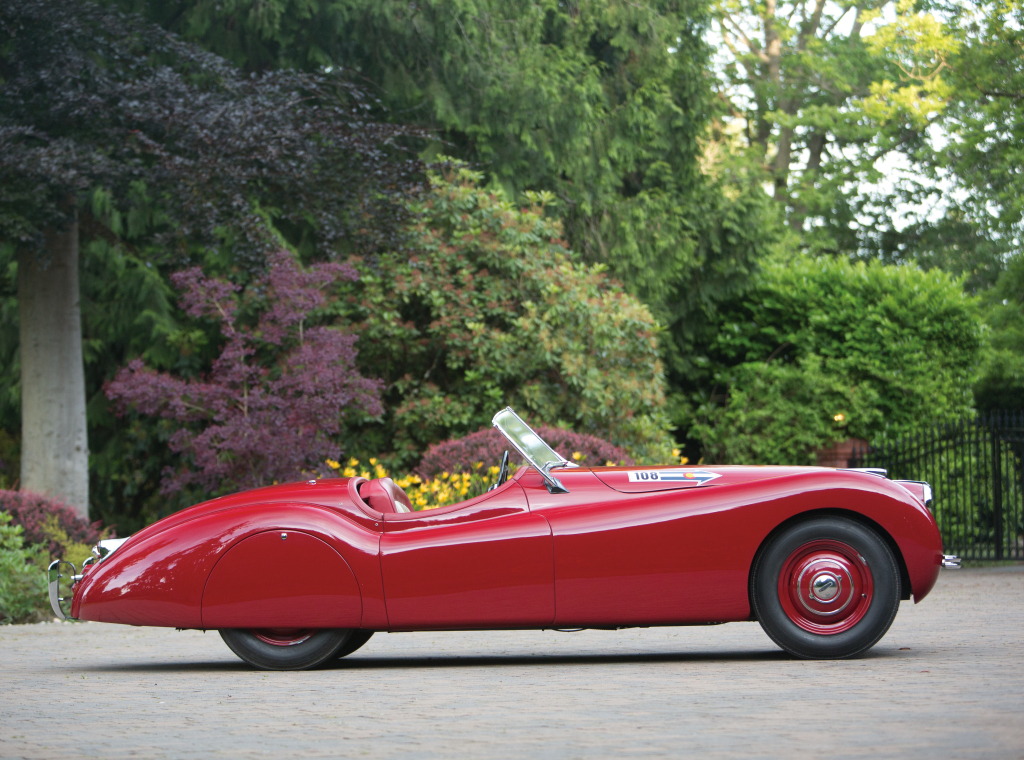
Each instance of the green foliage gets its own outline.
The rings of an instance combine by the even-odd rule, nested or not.
[[[663,414],[664,379],[657,343],[657,327],[648,309],[607,278],[602,267],[577,263],[561,238],[559,225],[545,217],[542,195],[533,196],[534,205],[518,209],[499,191],[479,189],[480,175],[460,166],[444,177],[433,177],[434,188],[411,208],[420,218],[411,245],[414,255],[395,253],[357,261],[361,278],[351,286],[351,316],[360,335],[359,362],[384,376],[389,412],[385,429],[365,428],[348,451],[393,451],[402,463],[413,463],[428,444],[486,427],[495,410],[509,404],[538,421],[598,435],[641,456],[663,460],[671,447]]]
[[[983,298],[986,305],[986,320],[991,330],[991,349],[983,366],[982,375],[974,389],[979,410],[1014,409],[1024,408],[1024,254],[1017,254],[1008,264],[994,288],[986,293]]]
[[[47,555],[41,547],[24,547],[21,526],[11,526],[11,517],[5,512],[0,512],[0,624],[35,622],[46,618],[49,608],[46,575]]]
[[[803,257],[771,262],[755,288],[723,315],[718,334],[709,352],[709,385],[716,382],[716,390],[701,400],[690,436],[702,439],[706,456],[718,462],[810,464],[814,449],[851,436],[875,441],[911,431],[923,421],[951,420],[970,411],[973,401],[970,391],[983,345],[977,302],[963,295],[959,282],[942,272]]]

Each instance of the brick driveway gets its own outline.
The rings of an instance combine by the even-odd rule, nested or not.
[[[249,670],[230,653],[217,634],[90,624],[49,624],[0,628],[0,757],[376,757],[531,756],[557,758],[607,756],[777,757],[1024,758],[1024,565],[943,572],[934,593],[920,605],[905,602],[890,633],[863,659],[841,662],[797,662],[777,651],[755,622],[700,628],[673,628],[566,634],[553,632],[378,634],[359,652],[324,672],[266,673]]]

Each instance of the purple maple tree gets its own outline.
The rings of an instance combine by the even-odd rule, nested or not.
[[[184,456],[181,468],[165,471],[160,490],[167,495],[192,484],[214,491],[259,486],[301,478],[329,458],[338,459],[342,453],[333,438],[340,432],[344,414],[359,411],[374,416],[382,414],[380,381],[364,378],[356,368],[356,337],[325,326],[304,327],[311,313],[327,304],[326,288],[339,279],[356,280],[356,271],[346,264],[326,263],[302,269],[287,251],[270,256],[268,271],[245,293],[234,283],[206,276],[198,266],[171,276],[181,295],[180,306],[191,317],[218,320],[225,343],[209,374],[200,380],[184,379],[146,367],[141,359],[129,363],[104,389],[119,415],[132,408],[143,414],[161,416],[181,424],[169,440],[171,450]],[[237,318],[242,296],[260,300],[256,324]]]

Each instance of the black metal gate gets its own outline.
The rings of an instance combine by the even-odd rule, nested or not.
[[[976,560],[1024,559],[1024,412],[1000,412],[927,428],[893,443],[869,448],[850,462],[856,466],[885,468],[892,479],[922,480],[931,484],[934,496],[933,507],[942,536],[945,551]]]

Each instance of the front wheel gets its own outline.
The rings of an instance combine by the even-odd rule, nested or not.
[[[266,670],[302,670],[314,668],[335,658],[357,632],[352,629],[225,629],[218,632],[231,650],[241,659],[254,667]]]
[[[895,558],[885,541],[871,528],[849,519],[840,517],[819,517],[796,524],[774,537],[757,559],[751,575],[751,598],[756,616],[768,636],[789,654],[808,659],[838,659],[856,656],[871,648],[889,629],[897,612],[901,596],[900,572]]]

